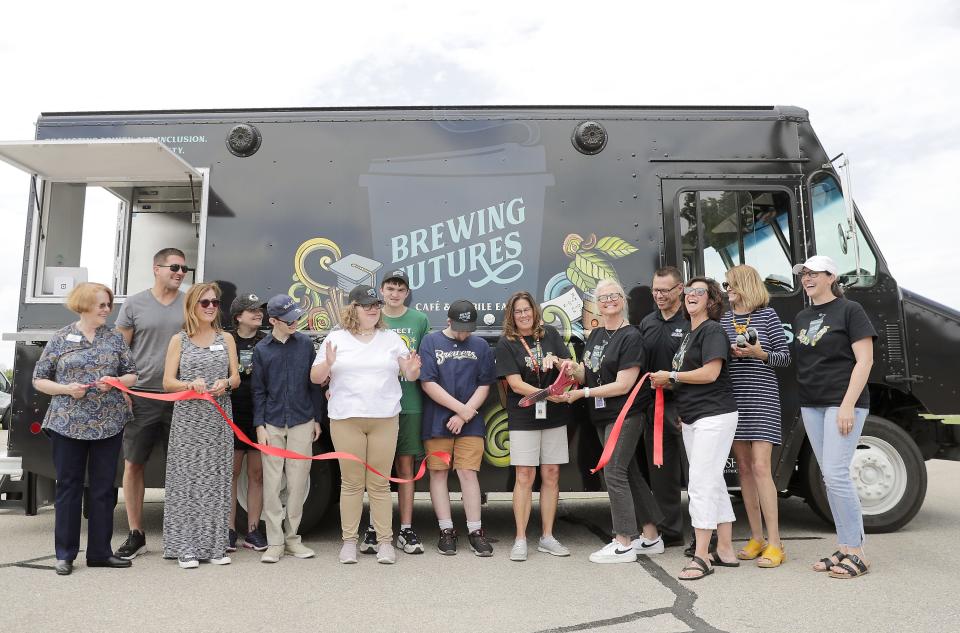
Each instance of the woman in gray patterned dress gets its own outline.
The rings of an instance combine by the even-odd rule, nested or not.
[[[233,445],[233,433],[210,402],[199,400],[175,402],[167,457],[164,520],[164,558],[177,558],[181,569],[196,568],[202,559],[221,566],[231,562],[226,553],[228,543]],[[229,390],[239,385],[237,353],[232,337],[224,336],[219,321],[220,289],[214,282],[193,285],[186,295],[184,304],[185,328],[171,339],[166,358],[163,385],[167,392],[192,390],[213,395],[228,415],[232,415]]]

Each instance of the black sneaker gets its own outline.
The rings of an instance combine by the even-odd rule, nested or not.
[[[696,535],[694,535],[690,544],[684,551],[684,556],[689,557],[694,556],[696,548]],[[716,552],[717,544],[717,535],[715,531],[711,537],[710,543],[707,552],[712,553]]]
[[[420,554],[424,552],[424,548],[418,536],[412,528],[407,528],[400,530],[397,539],[397,548],[401,549],[408,554]]]
[[[131,530],[127,538],[121,546],[117,549],[116,554],[119,558],[126,560],[132,560],[141,554],[146,553],[147,550],[146,545],[145,534],[139,530]]]
[[[251,528],[248,532],[244,540],[244,547],[251,549],[258,552],[262,552],[266,550],[268,546],[266,539],[260,531],[259,528]]]
[[[375,554],[377,549],[377,537],[375,529],[371,526],[368,526],[363,539],[359,546],[360,552],[364,554]]]
[[[489,557],[493,555],[493,548],[487,540],[482,528],[469,533],[468,538],[471,548],[477,557]]]
[[[441,530],[438,546],[438,551],[440,554],[449,556],[456,555],[457,551],[457,533],[455,529],[449,528]]]
[[[237,534],[235,530],[231,529],[230,528],[228,536],[228,545],[226,551],[231,553],[237,551]]]

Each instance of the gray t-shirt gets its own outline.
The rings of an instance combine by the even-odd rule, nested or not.
[[[166,354],[171,338],[184,327],[184,293],[179,293],[174,301],[166,306],[159,302],[149,289],[126,298],[120,309],[116,322],[117,327],[134,329],[130,347],[136,365],[139,371],[136,388],[162,392],[162,381]]]

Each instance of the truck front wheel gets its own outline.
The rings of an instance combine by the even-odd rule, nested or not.
[[[864,528],[867,533],[883,533],[895,531],[907,524],[918,513],[925,497],[927,485],[927,473],[921,452],[906,431],[887,419],[869,414],[851,465],[851,475],[862,505]],[[807,492],[806,501],[821,518],[832,524],[832,517],[819,466],[811,449],[807,446],[802,453],[801,466],[804,470]]]

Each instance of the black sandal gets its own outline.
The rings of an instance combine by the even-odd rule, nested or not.
[[[691,577],[678,576],[678,579],[692,581],[701,579],[708,575],[713,574],[715,570],[711,567],[709,567],[705,561],[697,556],[693,556],[692,559],[693,564],[683,568],[681,571],[700,571],[702,575]]]
[[[837,550],[828,558],[821,558],[818,562],[824,564],[824,569],[812,569],[816,572],[829,572],[831,568],[840,564],[846,556],[841,551]],[[833,560],[835,557],[836,561]]]
[[[833,566],[844,569],[846,573],[835,572],[831,570],[829,573],[830,578],[844,579],[852,579],[866,574],[869,570],[869,566],[857,556],[852,554],[847,554],[841,562]],[[844,561],[852,562],[852,566],[845,563]]]
[[[735,568],[740,566],[740,561],[736,559],[734,561],[730,562],[723,561],[720,557],[718,553],[714,552],[710,552],[709,557],[710,561],[714,567],[724,567]]]

